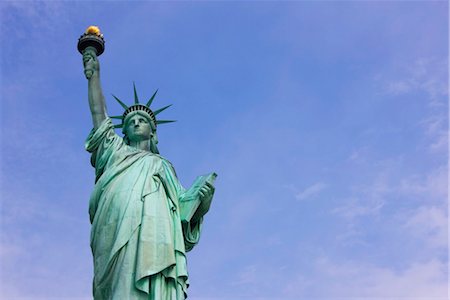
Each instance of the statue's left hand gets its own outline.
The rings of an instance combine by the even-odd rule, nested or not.
[[[200,200],[206,199],[212,197],[214,193],[215,189],[213,185],[208,182],[206,182],[202,188],[201,188],[199,192],[200,196]]]

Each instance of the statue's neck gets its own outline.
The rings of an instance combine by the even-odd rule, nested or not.
[[[140,150],[150,151],[150,141],[148,140],[142,140],[140,141],[130,141],[129,145],[132,147],[133,147]]]

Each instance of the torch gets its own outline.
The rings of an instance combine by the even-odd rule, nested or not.
[[[105,46],[105,41],[103,35],[100,30],[97,26],[89,26],[86,30],[84,34],[80,36],[77,47],[79,52],[82,54],[88,49],[95,51],[96,56],[100,56],[104,52]],[[90,73],[86,74],[89,78],[93,72],[91,69]]]

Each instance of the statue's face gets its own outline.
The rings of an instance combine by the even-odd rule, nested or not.
[[[130,141],[137,142],[150,139],[152,134],[151,124],[148,118],[142,114],[137,112],[127,118],[124,131],[126,135]]]

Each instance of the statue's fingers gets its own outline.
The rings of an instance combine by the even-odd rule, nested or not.
[[[92,57],[88,56],[87,55],[84,59],[83,57],[83,61],[85,64],[90,62],[91,60],[92,62]]]
[[[95,53],[94,52],[90,50],[86,50],[83,54],[83,57],[93,58],[92,59],[95,57]]]
[[[85,49],[84,52],[86,54],[92,54],[93,52],[93,48],[91,47],[89,47]]]
[[[200,190],[199,193],[203,198],[205,196],[203,192]]]
[[[214,190],[215,189],[214,186],[208,183],[207,184],[205,187],[208,191],[210,193],[212,193]]]
[[[92,60],[96,61],[97,60],[97,56],[95,51],[91,49],[90,48],[88,52],[89,56],[93,59]]]

